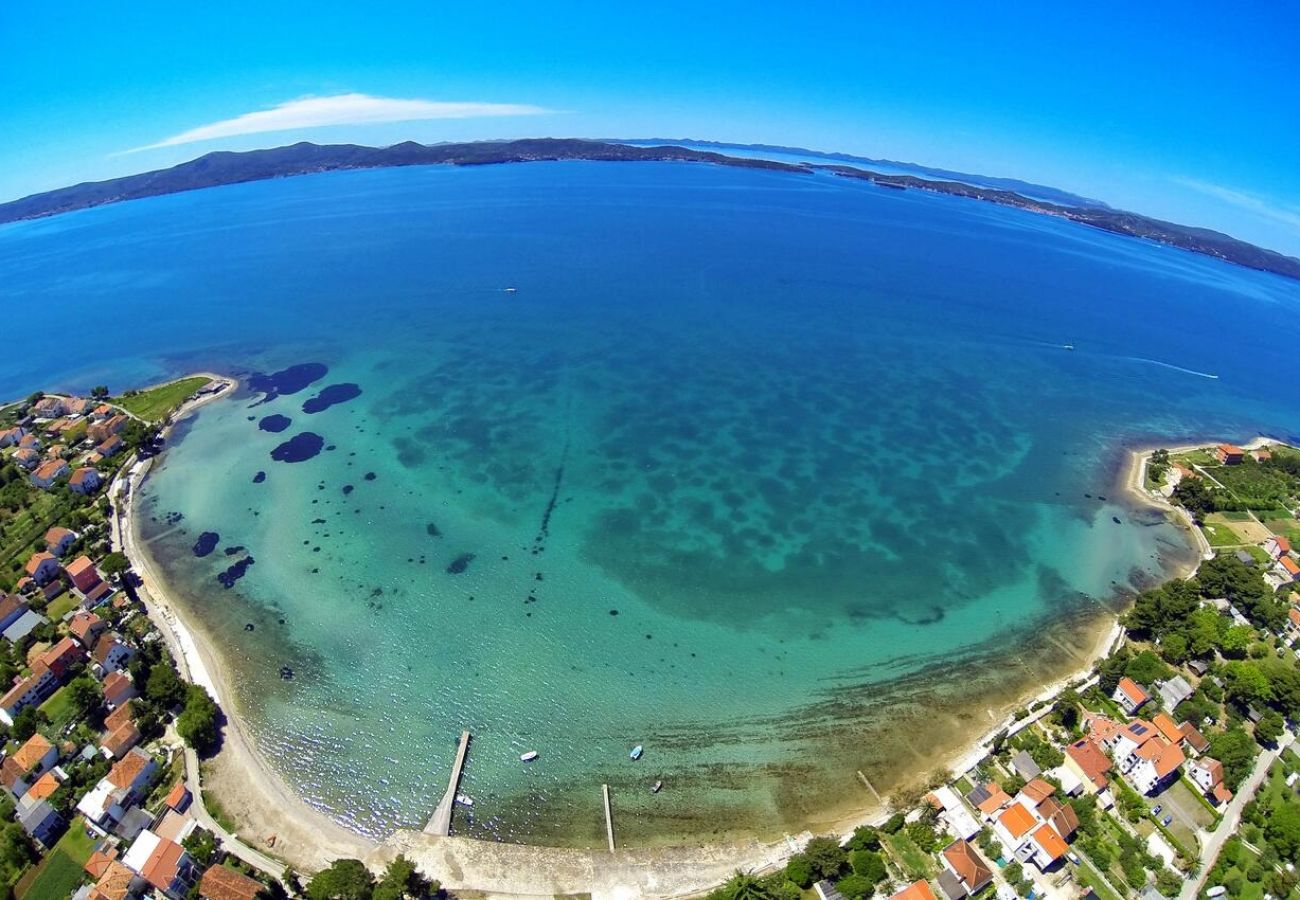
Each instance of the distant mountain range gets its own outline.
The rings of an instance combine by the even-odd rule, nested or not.
[[[695,139],[655,139],[628,141],[634,145],[680,145],[697,149],[701,146],[744,151],[794,155],[820,159],[828,161],[903,169],[919,175],[997,189],[1017,192],[1036,199],[1071,206],[1086,206],[1107,209],[1112,208],[1102,201],[1083,197],[1057,188],[1016,179],[981,175],[936,168],[908,162],[864,157],[847,154],[812,150],[804,148],[765,144],[746,144]]]
[[[1300,279],[1300,261],[1208,229],[1188,227],[1114,209],[1074,195],[1010,179],[984,179],[985,185],[966,183],[977,177],[961,175],[961,180],[938,180],[916,176],[885,174],[843,164],[790,163],[737,156],[673,145],[648,146],[574,139],[527,139],[523,140],[423,145],[411,141],[380,149],[356,145],[320,145],[304,142],[279,148],[238,152],[215,152],[166,169],[59,189],[0,204],[0,223],[38,218],[113,203],[216,186],[329,171],[438,164],[467,166],[516,162],[573,160],[612,161],[683,161],[807,174],[820,170],[842,177],[861,179],[892,189],[917,189],[982,200],[1067,219],[1116,233],[1152,240],[1252,268]],[[768,147],[772,151],[833,158],[841,157],[788,148]],[[1051,192],[1057,201],[1042,198],[1044,191]],[[764,149],[764,145],[751,145],[745,149]],[[940,176],[943,170],[925,170]]]

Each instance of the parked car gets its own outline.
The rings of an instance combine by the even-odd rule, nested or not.
[[[1162,804],[1156,804],[1152,810],[1152,814],[1158,816],[1162,812],[1163,806]]]
[[[1162,820],[1162,824],[1168,827],[1172,822],[1173,818],[1171,814],[1165,816]]]

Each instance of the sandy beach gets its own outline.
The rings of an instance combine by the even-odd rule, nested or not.
[[[232,686],[234,676],[209,637],[184,615],[139,537],[130,503],[149,472],[149,460],[129,470],[125,502],[119,504],[121,545],[142,581],[149,614],[160,627],[186,677],[210,690],[228,715],[221,752],[203,765],[204,791],[237,826],[241,841],[308,873],[340,857],[362,858],[377,867],[401,851],[448,886],[511,894],[590,892],[593,897],[676,897],[697,893],[724,880],[738,868],[759,872],[780,866],[811,834],[807,832],[781,840],[617,851],[566,849],[498,843],[457,837],[441,838],[403,829],[379,843],[349,830],[300,798],[259,751],[243,725]],[[1044,687],[1002,699],[963,733],[953,732],[954,744],[926,753],[930,766],[917,765],[916,783],[938,768],[957,774],[970,770],[986,753],[989,740],[1000,731],[1024,728],[1051,709],[1048,702],[1065,687],[1086,682],[1096,660],[1110,652],[1122,639],[1122,629],[1113,616],[1099,616],[1087,644],[1073,649],[1070,669]],[[1142,488],[1148,450],[1131,450],[1121,473],[1122,486],[1134,500],[1172,514],[1176,508]],[[818,823],[817,832],[847,834],[860,824],[878,824],[889,815],[886,796],[873,806],[865,793],[859,812]],[[238,385],[231,378],[213,376],[231,384],[226,390],[186,405],[172,419],[177,422],[203,405],[233,394]],[[1042,703],[1043,709],[1013,722],[1013,711]],[[1263,436],[1248,446],[1254,447],[1274,442]]]

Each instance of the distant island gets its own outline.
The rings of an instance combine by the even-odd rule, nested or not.
[[[819,170],[896,189],[917,189],[980,200],[1063,218],[1114,233],[1151,240],[1250,268],[1300,279],[1300,260],[1203,228],[1180,225],[1086,201],[1076,205],[1031,198],[1014,190],[906,175],[891,175],[842,164],[798,164],[742,157],[672,145],[648,146],[589,140],[544,138],[426,145],[408,141],[381,149],[350,144],[324,145],[302,142],[279,148],[238,152],[214,152],[166,169],[97,182],[82,183],[0,204],[0,223],[39,218],[124,201],[224,185],[330,171],[424,165],[481,165],[517,162],[572,160],[607,161],[681,161],[808,174]],[[837,160],[839,155],[818,154]],[[1025,183],[1025,189],[1041,190]],[[1058,198],[1073,196],[1056,192]]]

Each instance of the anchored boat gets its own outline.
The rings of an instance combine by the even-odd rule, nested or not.
[[[520,755],[520,760],[524,762],[530,762],[539,758],[539,752],[535,751],[528,751]]]
[[[637,745],[629,752],[630,759],[634,760],[639,760],[643,754],[643,748],[641,745]]]

